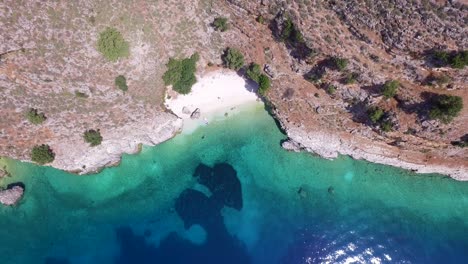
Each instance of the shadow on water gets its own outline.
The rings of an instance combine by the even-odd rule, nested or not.
[[[199,191],[191,189],[184,190],[175,201],[175,210],[184,223],[184,227],[187,229],[196,224],[201,226],[207,233],[206,242],[200,245],[195,244],[173,232],[163,239],[158,248],[146,241],[145,235],[140,236],[133,233],[132,229],[128,227],[121,227],[116,230],[116,235],[120,248],[120,254],[115,264],[140,263],[247,263],[251,262],[243,244],[239,240],[228,233],[221,214],[221,209],[225,206],[231,207],[238,210],[242,209],[242,194],[240,181],[237,177],[237,173],[231,165],[224,163],[219,163],[212,168],[203,164],[197,167],[193,175],[197,179],[198,183],[206,186],[213,194],[209,197]]]

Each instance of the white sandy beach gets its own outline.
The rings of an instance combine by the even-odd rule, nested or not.
[[[165,104],[167,108],[174,112],[178,116],[184,120],[184,133],[189,133],[198,126],[208,123],[218,118],[235,113],[240,106],[252,103],[258,102],[258,97],[255,91],[256,86],[248,82],[243,78],[234,72],[227,70],[218,70],[220,71],[211,72],[203,76],[197,76],[197,83],[193,85],[192,90],[189,94],[184,95],[179,94],[169,89]],[[200,118],[191,120],[190,116],[196,109],[200,109]],[[186,108],[185,112],[182,110]]]

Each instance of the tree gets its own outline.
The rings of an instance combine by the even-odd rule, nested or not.
[[[52,150],[49,146],[50,145],[43,144],[42,145],[38,145],[34,146],[31,152],[31,160],[41,165],[52,162],[54,160],[55,156],[54,152]]]
[[[435,102],[432,107],[429,113],[429,117],[432,119],[438,119],[445,123],[452,122],[453,118],[457,117],[463,108],[463,101],[460,96],[444,95],[440,95],[436,97]]]
[[[179,60],[177,59],[171,58],[167,64],[167,71],[164,73],[163,78],[165,85],[172,85],[173,90],[174,90],[181,94],[186,94],[190,93],[192,85],[196,83],[195,70],[196,72],[196,64],[199,59],[198,53],[194,53],[191,57]]]
[[[46,117],[44,113],[41,113],[37,111],[39,110],[32,108],[31,108],[27,111],[26,116],[26,117],[30,123],[37,125],[43,123],[46,119]]]
[[[219,31],[224,32],[228,30],[229,28],[228,19],[224,17],[216,17],[212,24],[215,29]]]
[[[249,67],[246,72],[246,75],[252,80],[258,83],[259,82],[259,78],[262,73],[261,70],[262,72],[260,65],[255,63],[251,63]]]
[[[271,85],[270,80],[265,74],[261,74],[259,77],[259,81],[258,82],[259,86],[258,91],[260,95],[265,95],[266,93],[269,89]]]
[[[383,96],[388,99],[391,98],[393,98],[396,94],[399,87],[399,82],[395,80],[394,80],[386,82],[383,86],[382,91]]]
[[[116,61],[122,57],[127,57],[129,54],[129,46],[128,42],[124,39],[122,35],[117,29],[108,27],[105,31],[101,32],[97,43],[98,47],[98,51],[102,53],[104,57],[110,61]]]
[[[90,143],[91,146],[96,146],[101,144],[103,138],[102,137],[99,130],[90,129],[84,132],[84,138],[87,143]]]
[[[127,87],[126,78],[122,75],[120,75],[115,78],[115,84],[120,90],[124,91],[124,92],[128,90],[128,85]]]
[[[223,61],[226,67],[230,69],[237,70],[238,70],[244,66],[244,57],[242,53],[238,50],[234,48],[227,48],[223,57]]]

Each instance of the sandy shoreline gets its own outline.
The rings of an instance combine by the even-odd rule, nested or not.
[[[218,70],[199,77],[196,84],[192,87],[192,91],[186,95],[177,94],[169,88],[166,97],[165,106],[180,118],[183,119],[183,133],[190,133],[199,126],[206,124],[214,120],[237,112],[238,108],[243,105],[259,102],[259,99],[255,91],[256,89],[255,85],[246,80],[233,71],[225,70]],[[195,111],[199,112],[199,117],[195,118],[190,118]]]

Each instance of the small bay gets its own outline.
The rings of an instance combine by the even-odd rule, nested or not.
[[[78,176],[51,168],[6,159],[2,159],[12,177],[1,180],[1,185],[20,181],[26,185],[25,195],[17,207],[0,207],[0,253],[3,264],[32,263],[68,263],[72,264],[93,263],[105,264],[144,263],[346,263],[354,262],[377,263],[386,262],[417,263],[468,263],[468,182],[459,182],[440,175],[420,175],[397,168],[370,163],[342,156],[335,160],[326,160],[308,153],[294,153],[283,150],[279,144],[285,137],[260,103],[244,107],[235,114],[220,118],[187,134],[183,133],[166,142],[154,147],[144,147],[138,155],[124,155],[121,164],[94,175]]]

